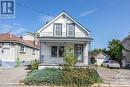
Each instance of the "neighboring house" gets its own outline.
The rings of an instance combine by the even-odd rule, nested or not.
[[[124,50],[123,49],[123,53],[122,66],[125,67],[130,67],[130,51],[129,52]],[[122,44],[123,45],[125,49],[130,50],[130,38],[130,34],[125,38],[123,39]]]
[[[10,67],[14,67],[16,64],[16,60],[19,59],[20,61],[25,63],[25,64],[30,62],[31,61],[35,59],[38,59],[39,57],[39,47],[32,42],[34,41],[23,40],[22,37],[18,37],[9,33],[3,33],[5,34],[0,34],[0,56],[1,66],[6,68]]]
[[[94,57],[96,61],[96,65],[101,66],[101,64],[105,61],[111,60],[110,59],[110,57],[106,54],[103,52],[99,52],[98,54],[94,56]]]
[[[78,63],[76,64],[83,65],[88,65],[89,63],[89,56],[90,46],[92,39],[90,36],[90,31],[86,28],[76,21],[70,16],[67,13],[63,12],[56,17],[46,24],[40,29],[36,32],[39,33],[40,47],[40,61],[42,64],[40,65],[51,65],[56,64],[54,65],[62,64],[64,63],[63,59],[63,55],[65,48],[67,49],[72,48],[75,54],[78,58]]]

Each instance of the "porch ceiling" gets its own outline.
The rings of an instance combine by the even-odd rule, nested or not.
[[[83,38],[79,37],[81,38],[75,37],[41,37],[40,40],[40,42],[84,42],[82,43],[88,42],[90,42],[94,39],[90,38]]]

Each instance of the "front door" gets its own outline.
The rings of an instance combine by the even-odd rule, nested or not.
[[[77,59],[79,63],[82,63],[83,61],[83,45],[81,44],[75,44],[75,48],[74,46],[75,50],[75,54],[78,59]]]

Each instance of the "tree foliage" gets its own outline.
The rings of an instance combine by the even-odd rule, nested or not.
[[[122,50],[129,51],[125,49],[121,43],[120,40],[116,39],[111,40],[113,41],[109,41],[108,48],[108,52],[111,58],[119,62],[121,62],[122,57],[123,55]]]
[[[95,49],[91,51],[91,56],[93,57],[98,54],[98,53],[102,51],[102,49]]]
[[[64,54],[64,60],[66,64],[72,67],[77,63],[77,58],[74,53],[72,49],[65,49]]]

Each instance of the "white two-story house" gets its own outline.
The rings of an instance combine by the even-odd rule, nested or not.
[[[78,58],[78,63],[76,64],[83,65],[88,65],[89,63],[89,54],[90,46],[92,39],[90,36],[90,31],[75,20],[69,15],[67,13],[63,12],[57,16],[37,31],[38,34],[39,32],[40,48],[40,59],[41,65],[51,65],[56,64],[54,65],[62,64],[64,63],[63,58],[64,48],[69,49],[69,48],[73,49],[73,50],[75,54]]]

